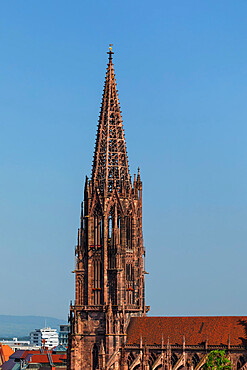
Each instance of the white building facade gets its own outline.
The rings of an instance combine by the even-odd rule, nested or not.
[[[59,337],[58,333],[56,329],[52,329],[49,327],[41,329],[35,329],[35,331],[31,332],[30,335],[30,339],[31,345],[34,345],[40,347],[46,347],[51,348],[56,347],[59,343]]]
[[[7,345],[13,349],[13,351],[20,350],[37,350],[38,348],[37,346],[33,345],[30,344],[30,341],[18,340],[18,338],[13,338],[13,340],[3,340],[2,339],[1,344]]]

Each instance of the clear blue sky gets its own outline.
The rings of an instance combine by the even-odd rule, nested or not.
[[[1,257],[0,279],[1,283],[0,314],[34,314],[66,318],[70,301],[74,296],[73,270],[74,266],[74,253],[85,176],[90,174],[97,122],[106,68],[108,43],[114,43],[114,62],[132,175],[140,165],[144,188],[144,238],[147,251],[147,304],[151,306],[151,315],[247,315],[246,274],[247,246],[247,42],[247,2],[222,0],[194,1],[98,0],[82,1],[44,0],[4,1],[0,5],[0,33],[1,51],[0,74],[0,239]]]

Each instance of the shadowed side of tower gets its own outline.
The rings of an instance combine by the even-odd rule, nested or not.
[[[142,184],[139,171],[132,184],[129,171],[126,145],[112,59],[113,53],[110,47],[105,83],[97,132],[91,179],[86,178],[84,192],[84,201],[81,208],[81,223],[78,233],[78,244],[76,250],[75,287],[75,302],[70,307],[70,322],[71,332],[69,336],[68,361],[68,369],[74,370],[83,369],[93,369],[120,368],[120,349],[126,338],[127,329],[130,317],[146,315],[144,288],[142,218]]]

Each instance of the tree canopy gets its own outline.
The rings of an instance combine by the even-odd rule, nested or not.
[[[203,367],[203,370],[231,370],[231,362],[227,357],[224,350],[215,350],[210,352],[207,358],[207,360]]]

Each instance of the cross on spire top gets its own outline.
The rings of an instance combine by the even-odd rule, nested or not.
[[[112,56],[114,53],[112,50],[112,48],[113,44],[109,44],[109,51],[107,53],[109,56],[109,61],[112,60]]]

